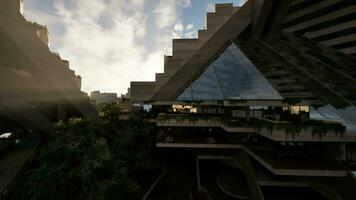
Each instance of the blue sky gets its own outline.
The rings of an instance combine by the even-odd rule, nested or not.
[[[131,81],[153,81],[156,73],[163,72],[163,54],[171,54],[171,39],[176,38],[189,38],[196,37],[198,29],[204,29],[206,11],[213,12],[215,3],[233,3],[237,6],[243,4],[244,0],[25,0],[25,18],[48,26],[51,36],[50,48],[54,52],[60,53],[61,57],[70,61],[70,67],[82,76],[82,89],[87,92],[95,90],[110,92],[125,93]]]

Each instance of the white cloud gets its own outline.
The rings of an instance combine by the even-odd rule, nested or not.
[[[163,68],[163,55],[164,51],[171,48],[171,43],[172,35],[177,34],[181,37],[185,36],[187,31],[192,31],[193,23],[186,26],[179,22],[181,14],[180,9],[191,5],[191,0],[161,0],[155,10],[150,13],[144,13],[145,4],[149,1],[145,0],[120,1],[114,0],[84,0],[70,1],[73,6],[68,6],[68,0],[56,0],[54,3],[53,13],[45,12],[34,8],[27,11],[27,18],[49,26],[50,31],[53,36],[52,39],[54,51],[59,52],[62,58],[69,60],[72,69],[82,76],[83,82],[83,90],[89,92],[95,90],[111,92],[125,93],[130,81],[153,81],[156,73],[161,72]],[[154,40],[155,50],[149,49],[143,45],[145,40]],[[154,38],[148,36],[146,31],[149,26],[156,26]],[[152,14],[154,18],[153,24],[148,24],[148,14]],[[37,3],[37,0],[31,0]]]
[[[196,38],[197,36],[197,32],[194,28],[194,24],[192,23],[189,24],[185,26],[181,23],[180,22],[174,25],[174,31],[172,33],[172,38]]]
[[[183,7],[187,7],[191,6],[191,0],[178,0],[177,2],[179,3],[177,4]]]
[[[189,23],[186,27],[186,30],[192,30],[194,25],[192,22],[190,25]]]
[[[208,3],[207,6],[207,12],[215,12],[215,4],[213,3]]]
[[[160,0],[158,7],[155,9],[154,13],[156,16],[156,26],[159,28],[165,28],[173,25],[176,21],[178,17],[178,14],[176,10],[176,4],[174,0]]]
[[[175,24],[174,29],[174,30],[178,32],[182,32],[184,28],[183,25],[184,24],[179,23]]]

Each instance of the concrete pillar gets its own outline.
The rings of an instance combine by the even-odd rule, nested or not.
[[[250,121],[250,110],[248,108],[246,111],[246,120],[249,121]]]
[[[344,142],[339,144],[339,148],[340,154],[336,156],[339,156],[339,159],[343,161],[346,161],[346,146]]]
[[[197,179],[197,183],[198,191],[201,192],[201,186],[200,179],[200,175],[199,160],[197,156],[196,159],[196,169]]]

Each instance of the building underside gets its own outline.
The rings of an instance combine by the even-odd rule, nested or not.
[[[184,162],[192,162],[194,182],[189,182],[198,193],[209,195],[209,190],[214,191],[208,170],[212,160],[220,163],[219,170],[222,165],[232,167],[242,173],[248,187],[238,195],[231,191],[232,185],[239,185],[237,172],[222,173],[211,179],[218,181],[217,187],[226,194],[242,199],[269,199],[274,187],[295,191],[301,188],[308,188],[321,195],[320,199],[353,199],[352,188],[356,188],[355,176],[356,164],[356,75],[355,70],[356,62],[354,49],[356,39],[354,30],[356,7],[356,2],[349,0],[320,0],[316,1],[290,0],[249,0],[241,7],[235,7],[231,4],[217,4],[214,13],[207,13],[206,29],[198,31],[198,38],[188,39],[173,39],[173,55],[164,57],[164,73],[157,73],[155,82],[131,82],[130,95],[134,110],[147,105],[152,105],[150,121],[157,126],[157,147],[166,152],[167,163],[173,162],[167,152],[189,152],[193,159],[179,158]],[[167,168],[167,180],[171,176]],[[237,176],[234,182],[229,176]]]

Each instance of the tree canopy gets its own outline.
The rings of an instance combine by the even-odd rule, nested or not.
[[[155,139],[153,132],[153,126],[148,123],[143,113],[134,113],[129,120],[120,120],[120,113],[116,104],[111,104],[103,106],[103,112],[98,122],[94,123],[86,119],[80,119],[76,118],[72,119],[67,123],[60,122],[56,125],[55,132],[42,147],[36,160],[33,167],[25,172],[25,175],[20,178],[16,190],[12,195],[11,199],[32,199],[36,200],[47,199],[139,199],[146,188],[145,184],[152,173],[158,170],[159,164],[155,159],[154,149]]]

